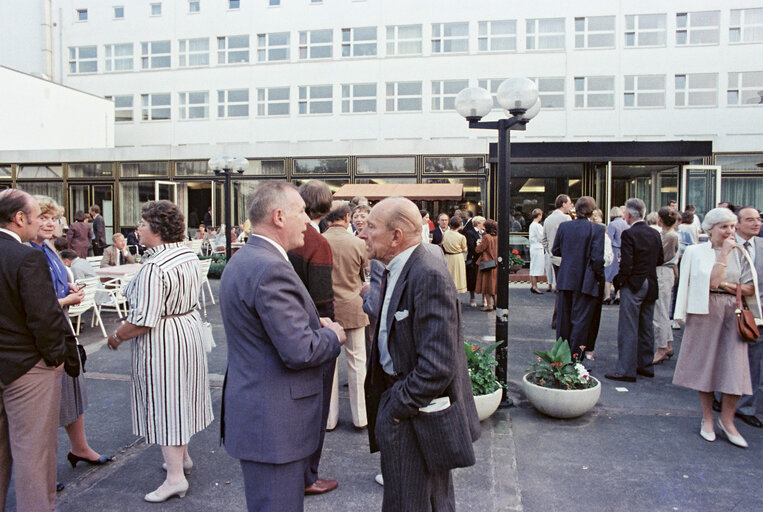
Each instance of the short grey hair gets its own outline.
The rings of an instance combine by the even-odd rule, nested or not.
[[[705,215],[701,225],[703,231],[708,232],[717,224],[732,221],[736,223],[737,219],[736,214],[726,207],[718,207],[712,209]]]
[[[621,208],[617,206],[615,206],[610,209],[609,214],[610,219],[612,219],[623,216]]]
[[[647,216],[646,220],[648,225],[657,225],[658,223],[659,216],[657,212],[650,212]]]
[[[114,233],[112,237],[112,241],[115,242],[120,239],[124,239],[126,237],[121,233]]]
[[[625,206],[626,210],[632,218],[637,219],[644,219],[646,208],[644,201],[638,198],[631,198],[626,201]]]
[[[277,208],[286,208],[288,202],[286,195],[287,190],[291,189],[298,193],[298,189],[293,185],[284,181],[266,181],[258,186],[255,191],[248,200],[248,216],[252,225],[258,225],[267,221],[272,211]]]

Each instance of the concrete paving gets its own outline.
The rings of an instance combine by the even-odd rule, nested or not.
[[[763,511],[763,496],[761,492],[763,432],[739,422],[738,428],[751,447],[744,451],[721,438],[709,444],[698,436],[700,417],[697,393],[671,385],[676,358],[656,367],[655,379],[640,378],[637,383],[613,383],[602,376],[614,368],[616,357],[617,306],[605,306],[592,374],[603,381],[602,397],[593,411],[575,420],[557,420],[540,415],[526,402],[520,388],[521,378],[533,358],[533,350],[549,348],[555,339],[549,323],[554,294],[531,295],[526,285],[512,285],[510,314],[509,391],[517,406],[500,410],[482,424],[482,437],[475,445],[477,465],[454,472],[457,506],[460,511],[563,511],[581,509],[595,511]],[[158,510],[214,511],[246,510],[240,467],[219,444],[219,419],[192,439],[190,449],[195,465],[189,477],[190,489],[186,497],[155,505],[144,502],[142,497],[163,482],[160,448],[148,445],[132,434],[130,406],[130,352],[128,344],[115,353],[106,349],[98,330],[85,327],[81,339],[88,349],[87,384],[90,406],[84,417],[91,446],[102,453],[115,453],[115,461],[103,467],[70,466],[65,457],[70,445],[63,430],[59,428],[58,475],[67,488],[58,495],[58,511],[129,511]],[[382,489],[373,479],[379,469],[379,456],[368,452],[367,435],[351,428],[347,388],[340,387],[340,426],[327,435],[320,475],[339,480],[339,489],[326,495],[305,497],[306,512],[369,511],[381,509]],[[215,414],[219,415],[226,350],[218,305],[207,308],[219,343],[209,358]],[[470,341],[486,346],[494,333],[494,315],[470,308],[464,294],[464,332]],[[340,359],[340,383],[346,382],[346,364]],[[12,487],[6,511],[15,510]],[[112,329],[116,315],[106,313],[106,318]],[[676,347],[680,347],[680,330],[677,334]],[[217,282],[211,282],[216,295]]]

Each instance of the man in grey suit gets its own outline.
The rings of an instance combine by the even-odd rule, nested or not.
[[[251,198],[248,213],[252,226],[252,235],[245,246],[230,260],[221,279],[220,302],[228,346],[228,365],[224,384],[221,435],[227,451],[242,464],[248,511],[303,511],[304,491],[304,474],[309,457],[317,450],[321,433],[321,411],[323,400],[323,366],[337,357],[346,335],[340,325],[326,318],[320,318],[306,289],[288,260],[287,251],[301,246],[310,220],[305,213],[305,204],[296,188],[285,182],[269,182],[261,184]]]
[[[386,265],[381,281],[376,336],[371,346],[366,384],[366,398],[369,415],[369,438],[372,452],[380,450],[384,486],[383,511],[434,511],[455,510],[455,500],[450,469],[472,465],[475,461],[472,443],[479,437],[480,429],[467,370],[461,327],[461,313],[454,284],[445,267],[421,247],[420,212],[412,202],[402,197],[392,197],[379,202],[372,210],[360,237],[366,241],[368,256]]]
[[[90,208],[90,214],[93,219],[93,231],[94,237],[92,245],[94,256],[101,256],[107,244],[106,238],[105,223],[99,206],[94,204]]]

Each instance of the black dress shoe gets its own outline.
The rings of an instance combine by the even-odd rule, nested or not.
[[[643,376],[649,378],[653,378],[654,376],[654,372],[639,368],[638,368],[636,372],[638,375]]]
[[[618,305],[620,304],[620,300],[619,298],[615,298],[612,302],[613,305]]]
[[[112,456],[101,455],[98,459],[91,460],[86,458],[75,455],[69,451],[67,458],[72,467],[75,468],[78,462],[85,462],[91,465],[102,465],[112,460]]]
[[[60,482],[56,482],[56,492],[60,492],[64,490],[66,485]]]
[[[611,305],[612,303],[612,299],[610,298],[606,298],[608,299],[604,299],[602,302],[603,305]]]
[[[635,377],[631,377],[619,374],[620,373],[607,373],[609,374],[605,374],[605,378],[612,380],[628,382],[636,382],[636,378]]]
[[[763,428],[763,423],[754,415],[748,415],[737,412],[734,415],[749,425],[758,428]]]
[[[722,404],[717,400],[714,397],[712,407],[713,411],[717,412],[721,412],[722,408]]]

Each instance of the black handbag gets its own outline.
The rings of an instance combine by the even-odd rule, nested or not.
[[[487,270],[492,269],[497,267],[497,263],[495,259],[491,259],[493,260],[488,260],[484,261],[479,264],[479,269],[482,270]]]

